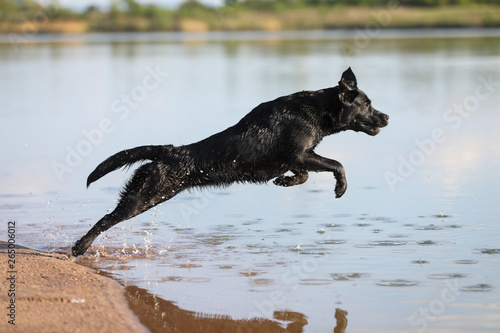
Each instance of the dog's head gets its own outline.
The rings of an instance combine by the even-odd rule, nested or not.
[[[346,129],[357,131],[361,131],[372,136],[376,135],[380,132],[380,128],[388,125],[389,116],[379,111],[372,107],[371,101],[365,93],[357,88],[357,80],[350,67],[342,74],[342,78],[339,82],[339,99],[342,104],[342,110],[340,115],[340,119]]]

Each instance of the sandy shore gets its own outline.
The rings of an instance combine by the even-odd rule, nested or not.
[[[1,280],[0,295],[2,313],[0,317],[0,332],[149,332],[146,328],[141,324],[129,307],[122,288],[118,283],[97,274],[92,270],[77,264],[64,256],[53,255],[40,252],[17,245],[9,249],[8,243],[0,241],[0,268],[4,276]]]

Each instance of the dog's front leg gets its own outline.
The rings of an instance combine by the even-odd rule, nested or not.
[[[273,181],[275,185],[287,187],[301,184],[307,181],[308,177],[308,172],[304,170],[290,170],[295,174],[292,176],[288,176],[282,175],[278,177]]]
[[[341,163],[337,161],[320,156],[311,151],[305,154],[302,158],[301,164],[303,169],[310,171],[318,172],[327,171],[333,172],[334,176],[336,179],[336,185],[335,189],[336,197],[339,198],[344,194],[347,188],[347,184],[345,176],[345,171]]]

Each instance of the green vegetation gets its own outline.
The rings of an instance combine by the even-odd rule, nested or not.
[[[116,0],[110,8],[104,11],[92,6],[83,12],[76,12],[60,7],[59,2],[55,0],[44,7],[32,0],[0,0],[0,32],[66,32],[123,31],[198,31],[221,30],[284,30],[329,29],[363,27],[374,21],[384,28],[437,27],[500,27],[500,0],[334,0],[226,0],[224,6],[215,8],[206,6],[195,0],[185,0],[179,8],[173,9],[162,8],[154,5],[141,5],[135,0]]]

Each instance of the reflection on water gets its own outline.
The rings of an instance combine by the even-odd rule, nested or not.
[[[275,333],[279,332],[298,333],[303,332],[304,326],[308,324],[306,315],[297,312],[285,311],[275,311],[273,314],[273,320],[267,319],[253,318],[245,320],[235,320],[228,316],[216,315],[206,315],[182,309],[173,303],[162,299],[156,295],[150,293],[146,290],[135,286],[129,286],[125,288],[125,294],[129,302],[130,308],[138,315],[141,322],[154,333],[161,332],[197,332],[212,333],[229,332],[262,333],[271,332]],[[347,325],[347,312],[337,308],[334,315],[337,323],[333,331],[336,333],[344,332]]]
[[[346,328],[349,311],[349,332],[479,332],[498,330],[500,237],[498,195],[500,176],[500,139],[499,124],[500,38],[497,30],[477,31],[441,31],[439,40],[418,32],[385,32],[352,55],[343,54],[341,43],[355,43],[347,32],[209,34],[195,35],[171,34],[41,36],[15,50],[9,43],[0,44],[0,137],[3,143],[0,179],[0,221],[18,221],[17,238],[25,245],[47,250],[66,249],[114,206],[117,193],[130,172],[113,172],[86,190],[86,175],[102,160],[121,149],[148,144],[188,144],[232,125],[257,104],[296,91],[336,86],[341,72],[350,65],[357,74],[360,88],[369,94],[375,107],[391,116],[391,123],[376,138],[350,132],[323,139],[316,152],[338,160],[345,166],[349,187],[343,199],[334,199],[334,178],[329,174],[311,174],[307,183],[289,189],[271,185],[236,185],[223,189],[187,192],[132,220],[118,224],[98,239],[87,256],[78,260],[112,276],[128,286],[127,290],[158,329],[184,327],[244,328],[288,332],[340,332]],[[157,67],[163,74],[155,89],[145,90],[143,82]],[[399,177],[392,185],[385,176],[389,172]],[[58,163],[68,168],[53,170]],[[435,139],[436,131],[442,134],[438,143]],[[125,102],[135,93],[133,104]]]

